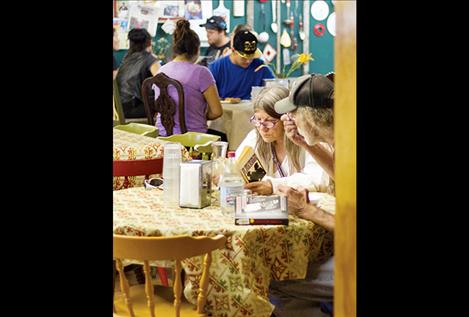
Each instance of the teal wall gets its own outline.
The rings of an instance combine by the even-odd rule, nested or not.
[[[312,18],[309,9],[308,16],[310,20],[310,29],[309,34],[310,48],[314,61],[311,61],[309,67],[310,73],[316,72],[319,73],[326,73],[334,70],[334,37],[326,30],[322,37],[315,36],[313,30],[314,25],[319,22]],[[264,10],[266,14],[266,30],[269,34],[269,43],[276,49],[277,43],[276,36],[271,30],[270,26],[272,22],[272,11],[271,0],[264,3]],[[298,43],[297,53],[301,53],[303,49],[303,44],[298,35],[298,20],[299,15],[303,14],[303,1],[300,0],[296,3],[292,0],[290,10],[293,14],[296,4],[298,7],[298,12],[295,16],[295,29],[294,33],[297,39]],[[263,32],[260,18],[261,4],[258,0],[254,0],[254,30],[259,33]],[[231,14],[230,21],[230,26],[232,30],[236,24],[246,23],[246,17],[233,17]],[[164,37],[171,43],[171,36],[165,33],[161,28],[159,23],[155,40]],[[287,10],[286,5],[278,1],[278,5],[282,5],[282,18],[276,20],[281,21],[287,19]],[[113,53],[119,64],[127,50],[122,50]],[[232,0],[225,0],[224,4],[229,10],[232,15],[233,9]],[[302,67],[293,73],[292,77],[294,77],[302,75]],[[334,6],[330,0],[326,0],[329,6],[330,13],[334,12]],[[219,0],[213,0],[213,9],[219,6]],[[266,45],[263,43],[259,43],[259,47],[262,51]],[[282,52],[277,52],[281,57],[281,66],[283,66],[283,59]],[[279,31],[283,33],[283,28],[287,26],[283,22]],[[326,26],[327,20],[319,21]],[[290,50],[290,55],[294,54]],[[272,63],[275,63],[275,58]],[[312,2],[310,1],[310,8]]]

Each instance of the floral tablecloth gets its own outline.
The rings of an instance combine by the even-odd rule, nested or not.
[[[166,141],[162,141],[155,138],[140,135],[116,129],[113,129],[113,160],[128,160],[147,159],[163,157],[164,151],[164,143],[168,143]],[[129,177],[128,187],[143,186],[144,176],[137,176],[135,177]],[[113,177],[113,190],[124,189],[124,177]],[[182,146],[182,154],[183,160],[191,159],[187,150]],[[152,175],[149,177],[155,177],[158,175]]]
[[[212,206],[201,209],[191,209],[165,205],[162,198],[162,192],[158,190],[146,190],[142,188],[131,188],[113,192],[113,233],[118,234],[144,236],[204,235],[213,236],[223,233],[228,239],[225,248],[213,252],[213,259],[210,271],[210,281],[206,309],[216,317],[234,317],[239,316],[270,317],[274,307],[268,300],[268,288],[271,280],[300,279],[305,277],[308,261],[323,262],[332,254],[333,244],[332,234],[311,222],[291,216],[289,226],[235,226],[233,218],[223,215],[219,207]],[[190,302],[195,303],[201,270],[201,257],[194,257],[183,262],[184,269],[189,278],[183,293]]]

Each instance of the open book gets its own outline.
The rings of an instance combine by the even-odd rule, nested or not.
[[[243,150],[239,157],[237,158],[236,163],[245,183],[248,183],[262,180],[262,178],[267,174],[259,159],[255,153],[254,149],[252,147],[246,146]]]

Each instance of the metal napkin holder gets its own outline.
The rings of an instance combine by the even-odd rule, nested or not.
[[[197,208],[203,208],[211,205],[211,190],[212,180],[211,176],[212,172],[212,162],[204,160],[192,160],[180,164],[180,190],[179,207]]]

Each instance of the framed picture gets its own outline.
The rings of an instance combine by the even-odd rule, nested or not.
[[[184,16],[184,2],[180,1],[166,1],[162,0],[164,1],[157,1],[157,5],[160,13],[159,21],[165,21],[169,19],[174,20],[179,19],[179,18]]]
[[[129,1],[114,1],[114,16],[115,18],[126,19],[128,18],[129,10]]]
[[[203,18],[203,16],[202,5],[201,0],[185,0],[184,13],[184,18],[188,20],[199,20]]]
[[[158,9],[155,6],[149,5],[133,4],[130,8],[129,12],[128,21],[128,30],[136,28],[145,28],[151,35],[153,38],[156,34],[159,15]]]

